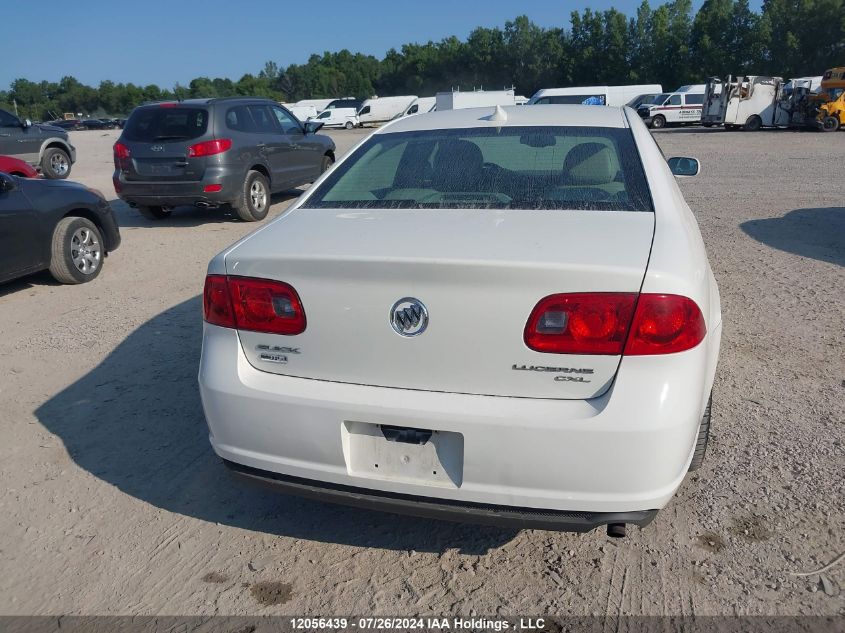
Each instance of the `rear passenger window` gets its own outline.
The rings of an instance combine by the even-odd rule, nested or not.
[[[703,104],[704,100],[704,94],[686,94],[685,97],[685,103],[688,105],[699,105]]]
[[[277,133],[279,131],[271,118],[270,109],[262,105],[252,105],[247,107],[254,123],[254,131],[260,133]]]
[[[246,107],[244,106],[238,106],[228,109],[226,115],[226,125],[228,129],[243,132],[251,132],[253,127],[252,120]]]

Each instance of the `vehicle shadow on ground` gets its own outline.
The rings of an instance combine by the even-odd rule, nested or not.
[[[829,207],[827,208],[804,208],[794,210],[781,217],[747,221],[740,226],[745,233],[759,242],[777,249],[845,267],[845,207]]]
[[[191,206],[184,206],[176,207],[168,218],[156,220],[146,218],[122,200],[116,198],[109,201],[117,217],[119,226],[123,228],[142,227],[146,228],[167,227],[192,227],[209,224],[218,223],[241,222],[234,211],[226,205],[218,208],[202,208]],[[271,196],[271,205],[281,204],[298,198],[305,191],[296,189],[276,193]],[[255,223],[257,227],[260,223]]]
[[[48,271],[42,271],[0,284],[0,298],[37,287],[48,286],[53,286],[57,287],[63,285],[52,277]]]
[[[159,508],[207,521],[256,531],[317,541],[398,550],[442,552],[455,547],[464,553],[480,555],[513,539],[519,531],[435,521],[355,509],[287,496],[234,479],[213,452],[209,444],[197,386],[197,374],[201,342],[201,299],[196,297],[163,312],[138,328],[116,347],[100,365],[36,409],[37,420],[62,440],[74,462],[84,469],[127,494]]]

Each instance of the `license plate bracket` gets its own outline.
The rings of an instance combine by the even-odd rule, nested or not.
[[[343,423],[343,443],[347,469],[350,475],[389,481],[396,481],[448,488],[458,488],[462,484],[463,470],[464,437],[460,433],[351,421]]]

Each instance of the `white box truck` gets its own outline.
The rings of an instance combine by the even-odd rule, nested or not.
[[[439,111],[479,107],[486,107],[499,105],[504,106],[509,106],[516,105],[515,95],[513,90],[492,91],[480,91],[460,92],[462,91],[440,92],[436,94],[436,110]]]
[[[357,114],[361,126],[369,124],[381,123],[386,122],[401,114],[417,99],[417,95],[410,95],[406,96],[398,96],[366,99]]]
[[[658,84],[645,84],[643,85],[600,86],[587,86],[560,88],[548,88],[537,91],[528,101],[527,105],[562,104],[596,104],[598,100],[603,105],[619,107],[624,106],[638,96],[648,94],[662,94],[662,86]]]
[[[305,107],[312,106],[319,112],[325,109],[334,99],[305,99],[298,101],[292,105]]]
[[[713,78],[707,83],[701,121],[704,126],[723,125],[728,129],[740,127],[746,130],[756,131],[763,127],[777,127],[789,125],[790,116],[788,109],[782,107],[781,96],[784,84],[782,78],[765,76],[729,76],[723,81],[718,78]]]

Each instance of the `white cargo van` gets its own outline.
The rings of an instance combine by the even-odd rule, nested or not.
[[[587,102],[595,103],[597,99],[604,105],[619,107],[625,106],[628,102],[640,95],[649,93],[654,94],[662,93],[662,86],[658,84],[648,84],[647,85],[591,86],[542,89],[535,93],[527,103],[529,105],[560,104],[583,104]]]
[[[294,105],[284,105],[299,121],[306,121],[310,118],[316,117],[319,113],[316,107],[312,105],[301,106],[293,104]]]
[[[301,106],[305,107],[312,106],[316,109],[317,112],[320,112],[326,108],[334,99],[304,99],[296,102],[293,106]]]
[[[451,110],[478,107],[486,107],[499,105],[504,106],[509,106],[516,105],[514,90],[488,91],[478,90],[465,92],[459,91],[441,92],[437,93],[436,100],[436,109],[438,112],[446,110]]]
[[[359,122],[355,108],[334,108],[332,109],[324,110],[315,117],[313,117],[309,120],[322,122],[325,127],[342,127],[348,129],[355,127],[359,127]]]
[[[389,121],[406,110],[418,97],[414,95],[398,96],[367,99],[362,105],[357,114],[361,126],[368,124],[381,123]]]
[[[420,97],[413,101],[401,115],[402,116],[406,116],[425,113],[433,111],[436,107],[436,97]]]
[[[660,94],[651,104],[643,104],[637,109],[637,113],[650,127],[658,129],[664,127],[668,124],[696,124],[700,122],[704,100],[705,84],[689,86],[682,86],[677,92]]]

